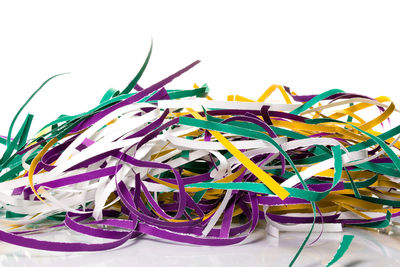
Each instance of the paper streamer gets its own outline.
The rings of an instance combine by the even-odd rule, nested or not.
[[[280,231],[305,231],[309,233],[290,264],[293,264],[306,244],[312,232],[339,232],[346,226],[373,228],[383,228],[389,226],[391,219],[400,214],[399,188],[400,166],[398,137],[400,125],[381,132],[377,128],[387,125],[391,114],[398,111],[388,97],[373,98],[336,89],[313,95],[298,95],[285,86],[272,85],[255,101],[242,96],[228,96],[226,101],[216,101],[210,98],[207,84],[186,90],[166,89],[167,84],[196,65],[197,61],[149,87],[143,88],[137,84],[147,66],[151,53],[151,49],[142,68],[129,85],[122,92],[111,89],[104,94],[99,105],[87,112],[72,116],[62,115],[42,128],[35,137],[29,137],[29,129],[34,116],[29,114],[16,132],[14,126],[23,109],[51,78],[32,94],[13,119],[7,136],[0,137],[4,152],[0,160],[0,226],[0,240],[20,246],[51,251],[96,251],[112,249],[144,234],[176,242],[198,245],[221,246],[239,243],[251,234],[260,220],[266,220],[270,234],[278,236]],[[64,228],[85,235],[109,239],[104,243],[70,243],[39,240],[27,235]],[[353,236],[345,236],[329,266],[341,258],[350,245]],[[267,102],[274,90],[282,94],[285,103]],[[360,111],[368,109],[374,115],[370,118],[361,117]]]

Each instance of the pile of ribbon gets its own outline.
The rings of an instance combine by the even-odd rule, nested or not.
[[[28,138],[33,115],[29,114],[13,137],[14,124],[25,106],[54,76],[48,80],[27,100],[12,121],[8,135],[0,138],[4,151],[0,161],[0,240],[20,246],[51,251],[96,251],[112,249],[144,234],[177,242],[199,245],[219,246],[240,243],[254,231],[260,220],[266,220],[269,232],[274,236],[281,231],[304,231],[309,232],[291,263],[293,263],[307,243],[312,232],[340,232],[343,226],[382,228],[390,226],[391,218],[400,215],[399,187],[400,166],[398,137],[400,132],[400,125],[382,132],[373,129],[390,124],[389,116],[397,111],[392,101],[387,97],[374,98],[333,89],[317,95],[297,95],[286,86],[272,85],[255,101],[239,95],[229,95],[226,101],[217,101],[210,98],[207,84],[187,90],[170,90],[165,88],[170,82],[199,63],[195,62],[149,87],[143,88],[137,84],[148,63],[151,53],[151,49],[140,71],[123,91],[110,90],[105,93],[98,106],[84,113],[72,116],[63,115],[44,126],[34,138]],[[73,243],[49,241],[33,238],[30,234],[62,229],[109,240],[101,243]],[[349,246],[354,236],[344,235],[343,240],[329,265],[338,260]],[[283,95],[284,103],[268,102],[268,98],[276,90]],[[375,114],[368,120],[361,118],[360,110]]]

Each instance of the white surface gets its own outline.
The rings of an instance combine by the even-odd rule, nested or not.
[[[35,114],[33,129],[37,129],[60,114],[75,114],[95,106],[108,88],[123,89],[137,72],[145,58],[152,36],[154,40],[153,56],[140,84],[146,87],[199,58],[203,62],[166,88],[190,88],[194,82],[199,84],[208,83],[212,96],[222,100],[229,92],[256,99],[271,83],[286,84],[300,94],[318,93],[334,88],[372,96],[389,95],[398,104],[399,87],[400,38],[398,32],[400,21],[398,1],[240,1],[63,1],[1,1],[0,6],[0,85],[1,99],[0,134],[6,134],[13,116],[26,99],[44,80],[57,73],[72,72],[67,76],[59,77],[38,94],[22,115],[18,127],[27,111]],[[259,229],[260,240],[241,246],[215,248],[177,245],[142,238],[130,246],[109,252],[80,254],[74,256],[50,252],[44,257],[37,252],[0,243],[0,263],[5,266],[117,266],[127,264],[131,266],[216,266],[286,266],[306,234],[286,233],[278,240],[271,237],[263,238],[263,231]],[[345,229],[357,234],[350,249],[338,266],[394,266],[399,265],[399,237],[352,229]],[[326,234],[323,239],[305,250],[298,261],[298,266],[318,266],[329,261],[338,246],[341,234]]]
[[[231,267],[254,266],[287,266],[305,237],[306,233],[291,233],[287,232],[281,233],[280,239],[265,234],[266,230],[260,227],[250,237],[241,244],[225,247],[192,246],[176,244],[144,236],[118,249],[102,252],[78,253],[74,254],[68,253],[42,252],[37,250],[23,249],[10,245],[0,244],[0,266],[26,266],[32,267],[37,266],[46,267],[81,266],[85,267],[122,266],[161,266],[168,267],[179,266],[198,267],[205,266],[214,267],[227,266]],[[294,266],[324,266],[330,261],[338,247],[343,234],[354,234],[355,238],[348,251],[334,266],[350,266],[354,267],[375,266],[400,266],[400,236],[399,231],[390,236],[385,234],[353,228],[345,228],[344,233],[324,233],[322,238],[312,245],[305,248]],[[54,240],[64,239],[66,234],[62,232],[49,235]],[[70,236],[71,241],[82,240],[82,236],[79,238]],[[310,243],[317,237],[317,232],[310,237]]]

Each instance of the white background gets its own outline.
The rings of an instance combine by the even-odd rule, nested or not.
[[[0,1],[0,134],[7,135],[8,126],[18,109],[40,84],[52,75],[64,72],[72,72],[50,82],[33,100],[22,115],[20,122],[28,111],[35,115],[33,129],[36,130],[62,113],[72,115],[94,107],[108,88],[123,89],[137,73],[147,54],[152,37],[154,41],[153,54],[145,74],[139,84],[147,87],[199,58],[202,63],[169,85],[167,89],[192,89],[193,83],[210,85],[212,98],[223,99],[229,94],[240,94],[254,99],[273,83],[288,85],[299,94],[319,93],[335,88],[376,97],[382,95],[388,95],[398,104],[400,93],[400,39],[399,35],[400,19],[398,1],[304,1],[116,1],[36,1]],[[312,249],[306,249],[300,265],[320,266],[319,261],[327,262],[337,246],[339,238],[328,246],[319,246],[319,257],[315,258]],[[129,260],[133,265],[138,258],[128,258],[132,250],[128,249],[118,253],[101,254],[97,263],[95,253],[88,257],[78,257],[76,261],[92,266],[106,266],[105,256]],[[28,258],[28,263],[12,254],[2,254],[4,262],[20,264],[25,263],[29,266],[58,263],[55,258]],[[372,253],[367,253],[371,264],[390,262],[396,254],[393,250],[389,256],[380,250],[378,241],[378,252],[374,256],[374,245],[370,246]],[[255,257],[253,266],[261,266],[271,261],[264,247],[268,242],[259,247],[262,258],[256,258],[253,247],[248,247],[249,257]],[[212,266],[222,266],[225,259],[235,262],[235,255],[223,253],[202,262]],[[352,263],[352,255],[363,255],[365,240],[358,236],[357,242],[343,260]],[[289,250],[273,250],[275,255],[281,253],[281,262],[287,263],[303,239],[302,235]],[[182,246],[178,247],[192,267],[196,265],[197,256],[190,258],[191,252]],[[179,263],[179,259],[164,255],[153,259],[167,262],[172,266]],[[154,242],[148,247],[166,249]],[[70,259],[63,258],[63,263],[66,267]],[[389,244],[388,240],[389,247],[398,249],[398,245]],[[212,255],[212,249],[205,253]]]
[[[26,110],[35,115],[33,129],[36,130],[62,113],[72,115],[95,106],[108,88],[123,89],[135,75],[146,57],[152,36],[154,40],[153,55],[140,84],[147,87],[199,58],[202,62],[189,72],[172,83],[167,88],[192,88],[193,83],[208,83],[213,97],[224,99],[227,94],[234,93],[256,98],[272,83],[288,85],[299,94],[319,93],[334,88],[373,96],[388,95],[397,103],[399,95],[400,45],[399,31],[400,21],[398,1],[190,1],[0,1],[0,134],[6,134],[8,126],[18,109],[35,89],[50,76],[64,72],[72,73],[52,81],[36,96]]]

